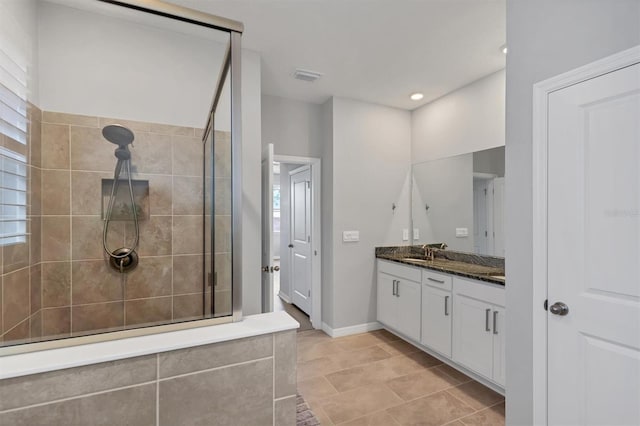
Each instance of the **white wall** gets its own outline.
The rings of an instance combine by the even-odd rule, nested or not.
[[[333,195],[334,188],[333,165],[333,107],[334,101],[332,97],[321,106],[320,121],[321,121],[320,132],[322,161],[321,194],[322,236],[322,321],[333,327],[334,320],[334,290],[333,285],[334,275],[333,222],[334,218],[333,209],[334,204]]]
[[[532,85],[537,82],[589,63],[640,43],[640,0],[539,0],[533,1],[507,0],[507,37],[509,48],[507,59],[506,174],[506,271],[508,283],[506,293],[509,320],[507,324],[506,414],[507,425],[532,425],[532,376],[532,190]]]
[[[410,167],[411,131],[411,115],[408,111],[340,98],[334,98],[332,104],[332,173],[333,177],[332,212],[332,229],[324,229],[323,234],[330,232],[333,240],[331,253],[324,252],[324,257],[331,256],[333,264],[332,277],[323,277],[326,284],[332,286],[333,316],[322,320],[334,329],[376,321],[375,267],[374,247],[386,245],[398,245],[402,243],[402,227],[407,227],[409,214],[408,209],[408,175]],[[355,243],[342,243],[342,233],[346,230],[359,230],[361,240]],[[393,212],[392,203],[403,207]]]
[[[263,146],[271,142],[274,146],[274,154],[279,155],[284,155],[308,157],[322,157],[322,143],[320,139],[321,131],[321,106],[315,104],[266,95],[262,95],[262,134]]]
[[[100,116],[204,128],[226,46],[213,40],[117,18],[41,1],[39,9],[40,106],[44,110]],[[227,91],[220,106],[217,122],[220,130],[228,130],[230,97]]]
[[[415,163],[477,151],[504,145],[505,137],[505,71],[501,70],[446,95],[412,112],[411,131],[412,163]]]

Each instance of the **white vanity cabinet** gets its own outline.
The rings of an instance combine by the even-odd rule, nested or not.
[[[505,299],[504,288],[495,285],[453,277],[453,332],[452,359],[456,362],[485,377],[503,386],[505,382],[505,362],[504,358],[505,350]]]
[[[407,266],[397,263],[378,260],[377,283],[377,321],[415,341],[420,341],[421,311],[421,268]]]
[[[451,357],[452,347],[452,276],[424,270],[422,272],[422,317],[421,344],[432,349],[449,358]]]

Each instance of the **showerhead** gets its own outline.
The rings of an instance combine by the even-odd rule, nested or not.
[[[118,124],[113,125],[107,125],[102,129],[102,133],[105,139],[114,144],[119,145],[120,148],[125,148],[134,141],[134,133],[129,129],[123,126]]]

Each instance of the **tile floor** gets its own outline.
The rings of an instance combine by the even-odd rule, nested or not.
[[[322,425],[374,426],[435,425],[504,425],[504,400],[502,396],[384,330],[333,339],[319,330],[298,332],[298,391],[307,401]]]

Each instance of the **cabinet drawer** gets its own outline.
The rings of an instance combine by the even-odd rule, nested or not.
[[[449,275],[435,272],[428,270],[422,270],[422,283],[437,288],[450,291],[452,290],[452,277]]]
[[[378,272],[382,272],[400,278],[402,278],[419,283],[421,282],[421,270],[420,268],[378,259]]]

